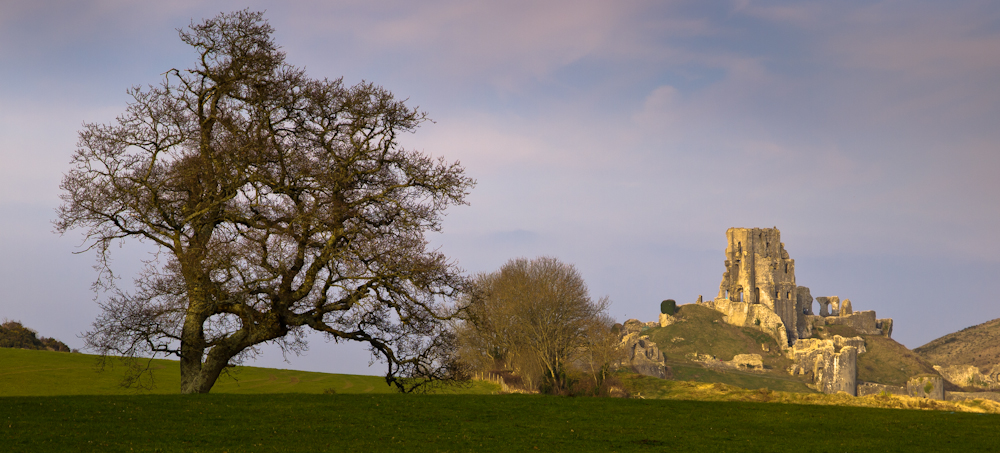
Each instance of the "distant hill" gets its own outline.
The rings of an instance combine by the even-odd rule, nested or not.
[[[64,343],[53,338],[38,337],[37,332],[24,326],[20,322],[14,321],[6,321],[0,325],[0,348],[14,348],[36,350],[46,350],[60,352],[71,352],[70,348]]]
[[[972,365],[984,370],[987,370],[1000,363],[1000,318],[966,328],[960,331],[943,336],[913,350],[926,360],[935,365],[943,366],[960,365]]]
[[[969,391],[990,390],[1000,390],[1000,319],[996,319],[943,336],[913,350],[933,364],[942,376],[950,382]]]

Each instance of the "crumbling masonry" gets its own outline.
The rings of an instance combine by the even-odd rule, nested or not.
[[[856,360],[859,353],[865,352],[863,338],[811,339],[813,329],[818,326],[837,324],[847,325],[864,334],[891,335],[892,319],[876,319],[874,311],[854,312],[850,299],[840,300],[837,296],[815,298],[820,306],[820,315],[814,315],[812,308],[814,300],[807,287],[797,285],[795,277],[795,261],[791,259],[780,240],[780,231],[776,228],[731,228],[726,232],[728,243],[726,251],[725,270],[717,297],[703,304],[723,313],[726,323],[757,328],[775,338],[784,351],[795,363],[788,372],[811,378],[816,389],[829,393],[843,391],[856,396]]]

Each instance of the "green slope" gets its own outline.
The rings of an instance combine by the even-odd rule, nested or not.
[[[650,337],[664,355],[675,380],[702,382],[717,382],[749,389],[765,388],[794,392],[814,392],[801,380],[792,377],[785,371],[791,364],[790,360],[784,357],[773,338],[753,328],[733,326],[722,321],[722,313],[693,303],[679,306],[675,317],[679,320],[670,326],[646,328],[641,333]],[[694,353],[712,356],[723,361],[732,360],[736,354],[760,354],[766,369],[765,373],[754,373],[734,371],[720,372],[705,368],[700,364],[688,359],[689,355]]]
[[[153,389],[140,391],[120,387],[120,383],[126,371],[122,366],[109,367],[102,371],[97,370],[98,356],[46,351],[0,348],[0,396],[109,395],[132,395],[138,393],[169,394],[180,393],[179,362],[170,360],[154,360],[151,364],[155,385]],[[383,377],[324,373],[252,367],[235,367],[229,375],[223,375],[212,389],[212,393],[239,393],[244,394],[289,393],[393,393],[394,389],[387,385]],[[455,393],[491,393],[497,390],[496,385],[476,381],[473,385],[444,391]]]

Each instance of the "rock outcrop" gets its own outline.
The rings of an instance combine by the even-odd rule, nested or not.
[[[650,341],[648,336],[641,335],[642,328],[647,324],[631,318],[623,324],[620,347],[625,351],[625,364],[637,373],[658,378],[667,378],[670,374],[665,364],[665,357],[654,342]]]
[[[704,304],[722,313],[724,322],[732,325],[754,327],[767,333],[775,339],[780,347],[787,348],[790,343],[782,319],[764,305],[733,301],[726,299],[717,299],[712,301],[705,302]]]
[[[991,367],[993,368],[989,372],[983,373],[978,367],[971,365],[934,366],[935,371],[939,373],[948,381],[958,386],[991,389],[1000,389],[1000,364]]]
[[[728,364],[733,367],[739,369],[758,371],[763,371],[764,369],[762,358],[760,354],[737,354]]]

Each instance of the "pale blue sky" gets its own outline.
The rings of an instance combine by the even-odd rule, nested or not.
[[[479,183],[466,206],[450,210],[442,232],[431,239],[470,272],[493,271],[511,257],[549,255],[578,266],[596,297],[609,295],[615,318],[655,319],[660,299],[673,298],[683,303],[718,292],[727,227],[780,227],[786,248],[796,261],[798,284],[812,288],[812,294],[851,298],[854,307],[896,319],[894,337],[909,347],[1000,315],[992,296],[1000,271],[1000,5],[989,1],[844,1],[840,2],[676,1],[352,1],[246,2],[0,1],[0,285],[0,317],[17,320],[75,346],[98,310],[90,290],[92,256],[71,256],[78,239],[50,233],[60,184],[82,122],[108,122],[124,109],[128,86],[157,83],[166,69],[189,66],[193,56],[178,39],[175,29],[221,12],[245,8],[265,10],[290,63],[305,67],[311,76],[374,81],[425,109],[436,122],[401,140],[403,145],[462,162]],[[285,363],[269,349],[258,364],[327,371],[380,373],[358,349],[316,342],[308,354]],[[141,251],[126,248],[117,262],[124,273],[135,267]]]

